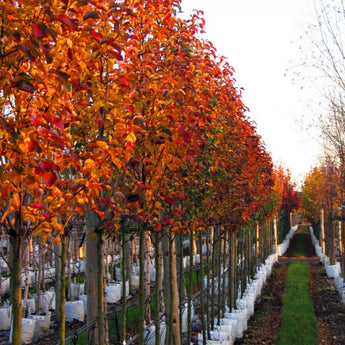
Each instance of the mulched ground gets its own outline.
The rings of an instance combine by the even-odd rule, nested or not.
[[[313,300],[315,311],[315,315],[317,316],[320,336],[319,345],[345,345],[345,306],[340,302],[340,298],[335,288],[333,279],[327,279],[326,273],[323,267],[320,265],[311,267],[311,295]]]
[[[248,329],[244,334],[243,338],[235,342],[236,345],[247,344],[260,344],[265,345],[272,344],[279,330],[281,323],[280,314],[282,306],[282,294],[284,289],[285,276],[289,265],[276,263],[273,268],[271,276],[263,288],[261,297],[256,301],[254,316],[248,321]]]
[[[307,257],[292,257],[295,246],[295,238],[292,238],[289,248],[284,257],[280,257],[278,262],[273,269],[272,274],[263,290],[262,295],[256,304],[255,313],[248,323],[248,329],[244,334],[243,338],[235,342],[235,345],[248,344],[266,345],[273,344],[281,324],[280,313],[282,306],[282,296],[284,292],[284,286],[286,271],[291,260],[307,260],[310,265],[310,290],[316,315],[318,320],[319,336],[319,345],[345,345],[345,308],[341,302],[334,285],[333,279],[327,279],[324,268],[320,263],[315,253],[309,234],[305,234],[305,238],[307,246]]]

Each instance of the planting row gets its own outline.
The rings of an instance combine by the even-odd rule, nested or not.
[[[197,237],[190,234],[175,236],[170,243],[175,245],[176,263],[170,267],[166,265],[173,251],[168,251],[168,256],[164,255],[164,237],[158,242],[154,241],[156,234],[147,232],[143,258],[139,243],[134,232],[119,251],[111,253],[103,248],[102,264],[104,269],[102,274],[104,281],[108,280],[112,283],[104,286],[106,304],[123,302],[131,291],[136,289],[144,295],[146,301],[150,301],[152,292],[158,287],[158,295],[161,299],[158,312],[163,323],[160,332],[168,338],[172,336],[172,332],[167,311],[173,308],[168,298],[172,285],[166,270],[176,269],[176,286],[180,297],[177,306],[177,314],[180,322],[179,329],[184,338],[192,329],[191,324],[195,322],[210,335],[216,325],[209,324],[202,326],[202,320],[218,320],[227,318],[232,313],[239,314],[253,302],[259,293],[265,280],[270,273],[270,268],[279,254],[286,250],[291,234],[290,230],[282,244],[277,245],[278,239],[285,232],[287,223],[282,215],[278,220],[267,221],[261,224],[254,222],[252,226],[240,228],[236,233],[227,232],[221,227],[211,227]],[[30,266],[22,271],[22,287],[24,291],[22,306],[26,316],[22,322],[23,335],[21,341],[26,342],[25,324],[32,324],[32,318],[38,318],[33,335],[34,339],[46,332],[47,327],[40,324],[48,320],[50,313],[55,313],[55,319],[59,320],[58,316],[61,291],[57,285],[61,271],[56,265],[60,258],[54,254],[52,258],[48,255],[40,253],[41,257],[48,258],[49,263],[41,261],[41,281],[44,280],[44,284],[36,284],[36,289],[26,293],[28,282],[35,282],[37,274]],[[67,323],[76,320],[89,322],[89,309],[93,304],[88,302],[92,281],[88,267],[93,256],[86,254],[86,258],[71,261],[64,271],[69,278],[66,287],[70,301],[65,302],[64,312]],[[144,323],[149,326],[144,332],[145,343],[150,341],[156,325],[151,322],[156,319],[154,306],[151,311],[146,307]],[[12,322],[11,315],[13,308],[9,303],[1,308],[1,329],[9,330]],[[204,309],[200,311],[200,305],[194,305],[191,293],[198,290],[208,292],[199,296]],[[76,274],[83,274],[84,269],[86,274],[85,283],[76,283]],[[46,285],[56,285],[45,292]],[[3,282],[9,281],[9,277],[3,277]],[[6,273],[7,267],[3,267],[3,273]],[[114,282],[115,277],[122,280]],[[251,312],[245,312],[247,318]],[[91,301],[95,300],[91,293]],[[149,246],[152,240],[153,248]],[[144,285],[140,280],[144,278]],[[33,258],[33,254],[27,257]]]
[[[341,273],[341,267],[340,262],[335,262],[334,264],[330,264],[330,258],[324,253],[319,241],[315,235],[312,227],[310,227],[310,231],[312,239],[313,244],[315,248],[316,253],[320,260],[323,264],[328,278],[333,279],[337,290],[341,300],[344,305],[345,303],[345,285],[344,278]]]
[[[228,307],[222,318],[214,320],[214,326],[206,342],[207,345],[232,345],[236,338],[243,338],[243,333],[247,328],[247,322],[254,313],[254,305],[256,300],[261,294],[262,287],[271,274],[272,268],[274,264],[278,259],[278,255],[283,255],[289,246],[290,241],[298,226],[294,226],[290,231],[283,242],[278,247],[276,253],[270,255],[261,266],[258,267],[254,279],[250,280],[245,291],[242,296],[239,295],[236,301],[236,308],[233,308],[230,313]],[[204,334],[198,334],[198,344],[206,344],[203,340]],[[226,287],[228,285],[226,281],[225,283]]]

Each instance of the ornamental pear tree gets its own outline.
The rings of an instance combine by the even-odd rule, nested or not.
[[[215,233],[211,259],[218,264],[212,273],[215,277],[220,274],[221,249],[228,247],[232,253],[228,263],[235,271],[239,236],[248,236],[241,227],[274,215],[281,200],[271,158],[247,115],[247,109],[241,99],[241,90],[235,87],[234,70],[223,57],[219,57],[212,43],[201,38],[205,23],[201,12],[196,12],[187,20],[179,19],[180,0],[72,1],[55,1],[40,3],[22,0],[4,3],[2,7],[0,71],[2,75],[0,97],[2,115],[0,129],[1,160],[0,169],[0,205],[2,223],[10,237],[12,245],[12,287],[14,323],[13,342],[19,345],[21,318],[20,273],[23,244],[35,235],[40,235],[41,241],[51,245],[67,235],[72,219],[77,216],[85,221],[87,253],[88,307],[88,321],[96,320],[96,326],[89,333],[88,341],[99,345],[107,343],[106,307],[104,279],[103,246],[106,237],[115,238],[121,232],[124,251],[129,223],[139,237],[140,246],[139,327],[139,342],[144,343],[144,320],[150,317],[145,304],[149,281],[145,281],[145,255],[150,239],[154,240],[158,280],[161,262],[160,249],[166,253],[163,263],[167,273],[164,282],[165,311],[169,322],[168,343],[178,345],[182,343],[179,320],[179,304],[182,299],[177,287],[176,235],[189,233],[201,242],[204,234]],[[154,315],[157,339],[159,343],[160,314],[164,307],[158,304]],[[155,298],[162,300],[158,287]],[[63,328],[60,341],[64,341]]]

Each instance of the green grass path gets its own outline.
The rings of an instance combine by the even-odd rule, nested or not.
[[[283,296],[282,321],[281,328],[275,341],[275,345],[317,345],[318,341],[318,336],[317,321],[309,290],[309,279],[310,281],[309,265],[306,261],[298,260],[290,263],[286,277],[285,288],[285,292]],[[302,243],[303,234],[297,234],[297,239],[296,248],[299,256],[306,254],[301,249],[306,246]]]

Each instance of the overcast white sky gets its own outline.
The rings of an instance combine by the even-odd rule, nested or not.
[[[212,42],[217,49],[219,55],[224,55],[235,69],[235,78],[237,82],[237,87],[244,87],[243,100],[246,106],[250,108],[250,118],[257,123],[257,131],[262,137],[267,149],[272,155],[274,162],[282,165],[290,170],[293,178],[299,184],[311,167],[316,165],[321,151],[317,141],[319,135],[306,131],[306,124],[312,122],[317,123],[316,114],[310,110],[309,104],[316,104],[319,96],[308,87],[301,88],[291,80],[295,79],[293,66],[302,63],[302,55],[299,50],[300,38],[311,21],[313,14],[313,0],[182,0],[182,9],[187,15],[194,9],[204,10],[206,38]]]

